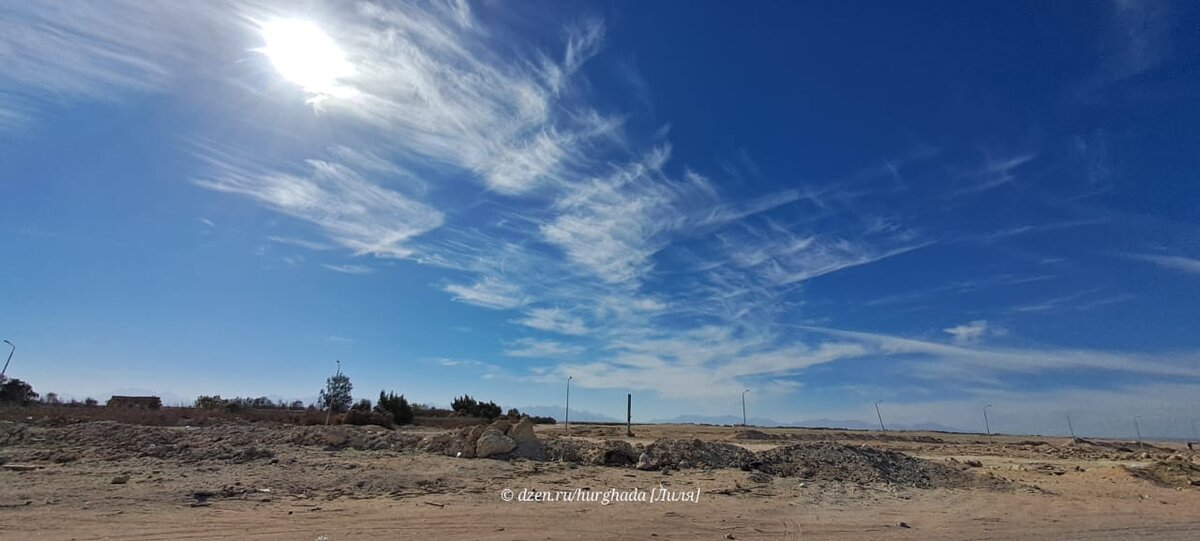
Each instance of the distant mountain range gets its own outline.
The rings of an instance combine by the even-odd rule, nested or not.
[[[785,427],[826,428],[860,430],[877,430],[879,424],[854,420],[814,419],[791,422],[783,422],[768,418],[752,417],[747,419],[749,425],[760,427]],[[739,425],[743,422],[741,416],[727,415],[714,416],[692,415],[682,415],[671,418],[646,420],[634,418],[635,423],[660,424],[696,424],[719,425]],[[970,432],[936,423],[919,423],[917,424],[887,424],[887,429],[914,431]],[[625,420],[585,410],[571,409],[571,421],[581,422],[621,423]],[[517,408],[522,412],[534,416],[551,417],[562,423],[565,409],[561,406],[526,406]]]
[[[763,427],[793,427],[816,428],[834,428],[858,430],[870,430],[878,428],[878,424],[854,420],[815,419],[791,422],[782,422],[767,418],[752,417],[747,419],[749,425]],[[742,417],[730,415],[716,416],[683,415],[668,419],[655,419],[648,422],[658,424],[701,424],[724,425],[738,425],[742,423]],[[888,429],[917,431],[966,432],[960,429],[935,423],[921,423],[917,424],[898,424],[886,425]]]
[[[549,417],[553,418],[559,422],[563,422],[565,410],[562,406],[525,406],[516,408],[521,412],[531,416]],[[624,420],[585,410],[570,409],[570,421],[587,422],[623,422]]]

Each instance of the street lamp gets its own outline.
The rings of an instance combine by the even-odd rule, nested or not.
[[[985,422],[985,430],[987,434],[989,443],[990,445],[992,442],[992,436],[990,430],[990,426],[987,414],[987,408],[993,407],[990,403],[983,408],[983,414]]]
[[[15,345],[10,341],[4,338],[3,342],[9,345],[11,349],[4,366],[2,371],[0,369],[0,378],[2,378],[6,372],[8,366],[11,361],[13,354],[15,351]]]
[[[566,393],[565,421],[565,432],[569,434],[569,408],[570,386],[573,376],[569,376],[567,380]]]
[[[880,413],[879,404],[884,400],[877,400],[874,404],[878,419],[881,427],[881,431],[886,432],[886,429]]]
[[[747,393],[751,391],[747,388],[741,395],[742,404],[743,420],[743,426],[748,426],[746,414],[745,397],[746,392]]]

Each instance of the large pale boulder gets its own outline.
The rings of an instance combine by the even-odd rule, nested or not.
[[[517,445],[516,441],[500,431],[489,428],[478,437],[475,452],[476,457],[483,458],[508,453],[516,449]]]
[[[534,425],[528,417],[524,417],[518,422],[512,426],[507,435],[513,439],[519,444],[536,442],[537,440],[534,430]]]

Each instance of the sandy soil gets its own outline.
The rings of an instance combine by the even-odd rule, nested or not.
[[[765,429],[751,434],[732,427],[638,426],[636,438],[624,438],[624,427],[574,425],[571,437],[583,442],[621,439],[645,445],[661,437],[732,443],[760,452],[786,443],[828,441],[900,451],[954,468],[976,478],[1008,480],[1007,486],[922,489],[883,483],[857,483],[774,476],[738,469],[682,469],[663,471],[523,460],[464,459],[417,452],[411,444],[437,431],[414,429],[389,430],[356,427],[292,427],[261,425],[170,429],[99,423],[61,427],[29,426],[6,423],[0,433],[0,537],[11,539],[380,539],[1030,539],[1200,539],[1200,458],[1179,447],[1132,448],[1127,444],[1077,444],[1057,438],[997,437],[992,443],[978,435]],[[699,491],[698,502],[504,502],[503,491],[650,490],[662,487],[679,493]],[[183,431],[188,437],[166,446],[157,444],[153,431]],[[548,440],[563,432],[562,427],[539,427],[539,436]]]

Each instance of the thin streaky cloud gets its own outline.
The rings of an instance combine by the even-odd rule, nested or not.
[[[338,265],[332,264],[321,264],[321,266],[329,270],[341,273],[356,275],[369,274],[376,271],[371,267],[363,265],[349,264],[342,264]]]
[[[1163,268],[1193,274],[1200,274],[1200,259],[1191,258],[1182,256],[1147,254],[1125,254],[1126,257],[1151,263]]]

